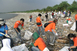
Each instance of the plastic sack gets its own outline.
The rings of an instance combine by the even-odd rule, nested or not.
[[[23,45],[16,46],[11,49],[14,51],[29,51],[25,45],[26,44],[21,44]]]
[[[61,13],[61,17],[64,17],[63,13],[62,15]]]
[[[50,50],[46,47],[43,51],[48,51]]]
[[[72,22],[70,21],[68,21],[68,24],[72,24]]]
[[[76,27],[76,22],[74,22],[73,26],[69,29],[75,31]]]
[[[66,24],[64,24],[62,25],[68,27],[70,25]]]
[[[53,18],[51,15],[51,20]]]
[[[31,39],[31,38],[33,34],[33,33],[29,31],[25,31],[24,39],[25,38],[27,40]]]
[[[69,51],[68,48],[70,47],[66,46],[64,47],[60,50],[58,51]]]

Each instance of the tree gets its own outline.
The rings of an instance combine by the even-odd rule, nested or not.
[[[58,9],[60,10],[64,10],[66,9],[71,5],[66,2],[68,1],[62,1],[64,2],[60,3]]]

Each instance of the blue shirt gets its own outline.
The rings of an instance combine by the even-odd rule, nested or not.
[[[5,26],[1,26],[0,31],[0,32],[5,34],[5,30],[8,30],[8,26],[6,24]],[[3,36],[1,33],[0,36]]]

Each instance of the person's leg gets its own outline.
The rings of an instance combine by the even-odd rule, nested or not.
[[[47,31],[46,33],[45,31],[45,34],[47,38],[46,44],[49,45],[50,41],[50,36],[51,32]]]
[[[31,23],[31,19],[30,17],[30,21]]]
[[[32,51],[41,51],[36,47],[32,47],[31,50]]]
[[[17,28],[18,32],[15,30],[19,39],[21,39],[21,32],[19,28]],[[20,33],[20,34],[19,35],[19,33]]]
[[[1,36],[0,39],[1,47],[3,47],[3,45],[2,41],[4,38],[4,36]]]
[[[38,33],[40,36],[40,27],[38,27]]]
[[[43,27],[41,26],[42,35],[45,35]]]
[[[21,32],[19,28],[16,29],[18,30],[20,34],[18,34],[18,38],[21,39]]]
[[[50,38],[50,44],[54,44],[55,42],[55,37],[56,37],[54,33],[52,32],[51,31]]]

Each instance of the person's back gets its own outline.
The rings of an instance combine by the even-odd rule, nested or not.
[[[45,32],[48,31],[52,32],[52,29],[55,29],[55,23],[53,23],[55,22],[51,23],[45,28]]]
[[[35,41],[34,46],[38,46],[38,48],[42,51],[45,49],[46,45],[41,37],[40,37]]]
[[[1,49],[1,51],[13,51],[11,48],[10,44],[10,42],[11,44],[10,39],[4,39],[2,40],[3,46]]]
[[[37,25],[38,27],[42,26],[41,19],[42,18],[38,17],[36,19],[36,23],[39,23],[41,25]]]

